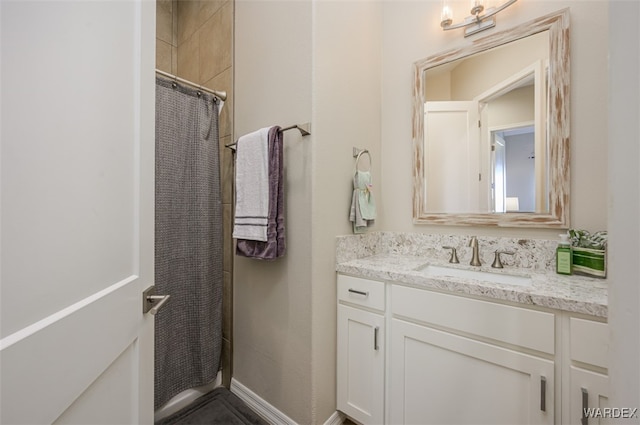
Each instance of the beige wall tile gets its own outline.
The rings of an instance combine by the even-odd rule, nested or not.
[[[229,389],[232,375],[232,363],[233,355],[232,343],[228,340],[223,338],[222,353],[221,357],[222,379],[222,385]]]
[[[176,47],[178,46],[178,0],[171,0],[172,2],[172,18],[173,16],[172,23],[172,42],[171,44]]]
[[[166,72],[172,73],[172,47],[170,44],[163,41],[159,39],[156,39],[156,68]]]
[[[224,272],[223,277],[223,317],[223,337],[231,341],[232,329],[232,274],[229,272]]]
[[[199,63],[199,53],[198,36],[196,34],[178,46],[177,75],[192,82],[200,84]]]
[[[173,44],[173,5],[172,0],[156,0],[156,37],[161,40],[169,44]]]
[[[232,66],[233,8],[231,3],[227,3],[214,14],[209,20],[205,22],[199,34],[200,38],[200,74],[205,82]]]
[[[210,19],[212,15],[218,11],[222,6],[230,2],[227,0],[180,0],[178,3],[179,10],[178,43],[180,44],[199,30],[204,23]]]
[[[171,67],[171,73],[175,75],[177,75],[178,71],[178,49],[176,46],[172,46],[171,51],[171,60],[172,58]]]
[[[204,86],[214,90],[223,91],[227,92],[227,98],[220,117],[219,133],[221,138],[223,137],[232,135],[233,109],[233,88],[232,79],[233,69],[230,67],[209,80],[205,80]]]
[[[177,15],[178,19],[177,32],[177,36],[178,46],[180,46],[198,30],[198,17],[200,10],[200,2],[193,0],[181,0],[177,2]]]
[[[218,11],[226,3],[230,2],[227,0],[200,0],[200,11],[198,17],[198,26],[201,26],[212,17],[214,13]]]
[[[233,269],[234,241],[232,237],[232,204],[223,204],[223,241],[224,245],[223,254],[223,270],[231,272]]]

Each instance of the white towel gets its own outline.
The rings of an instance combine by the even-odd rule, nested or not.
[[[260,241],[267,241],[267,229],[269,206],[268,150],[268,126],[239,138],[236,147],[236,200],[233,238]]]

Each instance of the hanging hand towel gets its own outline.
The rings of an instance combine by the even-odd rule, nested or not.
[[[376,209],[372,191],[372,178],[370,172],[357,170],[354,175],[353,182],[353,194],[349,219],[353,222],[353,233],[364,233],[367,227],[372,225],[376,217]]]
[[[269,162],[268,166],[269,182],[269,209],[267,231],[267,242],[251,240],[238,239],[236,246],[236,253],[243,256],[263,260],[273,260],[283,256],[285,252],[284,200],[283,155],[283,137],[280,127],[274,126],[268,131],[268,144]]]
[[[234,223],[233,238],[250,240],[267,241],[267,229],[269,206],[268,152],[268,136],[269,128],[264,128],[244,136],[240,137],[236,146],[236,177],[235,181],[236,193],[235,218]]]

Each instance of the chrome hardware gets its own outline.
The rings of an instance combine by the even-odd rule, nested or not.
[[[164,304],[166,304],[170,298],[170,295],[154,295],[153,293],[155,288],[156,287],[152,285],[143,292],[143,314],[148,313],[155,315]]]
[[[459,260],[457,256],[457,252],[455,247],[448,246],[444,246],[441,248],[446,249],[450,249],[451,251],[451,255],[449,261],[449,263],[453,263],[455,264],[459,263]]]
[[[481,266],[481,262],[479,258],[479,250],[478,241],[476,236],[473,236],[470,241],[468,246],[472,248],[472,258],[470,262],[470,265],[475,266]]]
[[[541,387],[541,391],[540,398],[541,396],[540,405],[540,410],[544,412],[546,412],[546,377],[542,376],[541,377],[541,384],[540,382]]]
[[[491,267],[496,268],[503,268],[503,265],[501,261],[500,254],[510,255],[514,255],[516,253],[512,252],[502,251],[496,250],[495,253],[495,257]]]
[[[366,292],[357,290],[349,288],[348,291],[348,292],[364,296],[366,297],[370,293]]]
[[[377,325],[374,329],[374,350],[376,350],[376,352],[379,348],[378,343],[378,338],[379,328]]]
[[[582,410],[581,425],[588,425],[588,418],[586,414],[587,413],[588,405],[588,390],[585,388],[581,388],[582,394]]]

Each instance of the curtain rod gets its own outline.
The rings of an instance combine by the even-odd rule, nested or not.
[[[310,130],[311,123],[305,123],[303,124],[298,124],[283,128],[280,129],[280,132],[288,131],[289,130],[296,129],[300,131],[302,137],[303,136],[311,135]],[[236,144],[237,146],[237,141],[235,142],[230,144],[226,144],[225,147],[228,148],[236,150],[235,149]]]
[[[169,73],[156,69],[156,73],[164,76],[168,78],[179,82],[193,87],[199,90],[212,94],[217,97],[222,101],[226,101],[227,95],[225,91],[218,91],[207,88]]]

